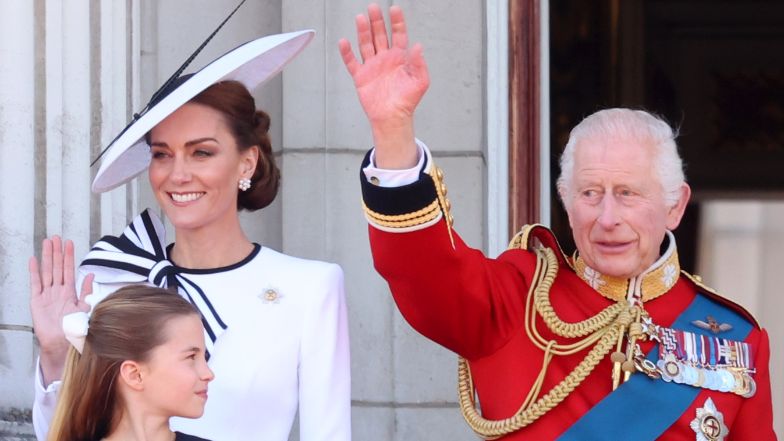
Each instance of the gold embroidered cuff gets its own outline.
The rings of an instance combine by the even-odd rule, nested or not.
[[[452,232],[454,220],[450,213],[451,204],[446,196],[447,192],[443,171],[433,163],[431,155],[426,151],[426,161],[420,173],[417,181],[398,187],[380,187],[377,182],[373,182],[360,173],[360,178],[362,189],[362,205],[365,216],[369,223],[379,229],[390,232],[407,232],[426,228],[438,223],[443,215],[446,222],[451,244],[454,249],[454,238]],[[363,170],[371,161],[369,152],[362,164]]]
[[[363,201],[363,210],[367,219],[370,223],[382,226],[388,228],[410,228],[428,223],[436,219],[442,214],[437,200],[434,200],[429,206],[411,213],[396,215],[385,215],[371,210]]]

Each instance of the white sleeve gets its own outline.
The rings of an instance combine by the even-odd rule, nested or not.
[[[43,376],[41,372],[40,359],[36,362],[35,389],[34,400],[32,408],[32,416],[34,429],[37,439],[42,440],[47,439],[48,432],[50,423],[54,415],[58,397],[59,390],[61,386],[61,381],[57,380],[48,385],[43,385]],[[122,284],[100,284],[93,281],[93,294],[98,296],[100,300],[124,285]],[[82,281],[86,275],[79,270],[77,280],[77,287],[81,287]]]
[[[36,364],[35,387],[35,396],[32,411],[33,426],[37,439],[43,440],[47,439],[49,425],[54,415],[59,390],[61,381],[55,381],[44,388],[43,377],[40,366],[40,359]]]
[[[416,142],[418,149],[418,163],[414,168],[399,170],[381,169],[375,167],[375,148],[370,152],[370,164],[363,169],[366,179],[370,182],[381,187],[398,187],[410,184],[416,182],[419,178],[420,171],[421,171],[426,159],[430,157],[430,152],[426,145],[416,138]]]
[[[300,353],[299,378],[299,420],[301,441],[349,441],[351,437],[351,423],[350,416],[351,408],[349,347],[348,324],[342,271],[339,266],[332,264],[329,269],[324,285],[324,290],[315,298],[309,299],[303,325],[303,332]]]

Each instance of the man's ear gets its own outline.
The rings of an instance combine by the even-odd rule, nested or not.
[[[144,382],[143,367],[138,362],[127,360],[121,364],[119,371],[119,379],[128,387],[134,390],[140,391],[144,389]]]
[[[679,224],[682,218],[691,195],[691,190],[688,184],[683,183],[679,190],[679,198],[675,205],[669,208],[667,215],[667,222],[666,226],[668,230],[675,230]]]

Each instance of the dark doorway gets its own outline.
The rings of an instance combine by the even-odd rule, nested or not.
[[[605,107],[629,107],[646,109],[662,116],[680,131],[678,143],[694,195],[683,222],[676,232],[683,268],[694,272],[697,254],[700,201],[721,194],[759,195],[784,190],[784,64],[784,2],[773,0],[736,1],[706,0],[549,0],[550,30],[551,162],[553,179],[559,175],[558,161],[570,129],[586,115]],[[552,200],[552,225],[568,253],[574,250],[565,213],[559,201]]]

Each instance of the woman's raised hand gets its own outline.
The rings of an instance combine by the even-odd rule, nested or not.
[[[377,166],[385,168],[409,168],[416,164],[416,151],[413,129],[413,113],[429,85],[429,78],[421,44],[416,44],[409,48],[406,26],[402,11],[398,6],[390,6],[391,45],[388,39],[386,27],[381,9],[377,4],[370,4],[367,15],[357,15],[356,20],[358,47],[363,63],[358,61],[348,40],[344,38],[339,41],[341,56],[354,82],[362,106],[370,122],[375,142]]]
[[[35,257],[30,257],[29,264],[31,295],[31,309],[34,331],[41,349],[41,366],[44,376],[44,385],[60,378],[68,348],[62,327],[62,317],[73,312],[89,310],[89,305],[84,301],[84,297],[92,292],[92,274],[85,277],[81,289],[81,295],[77,298],[74,274],[74,246],[70,240],[64,242],[57,236],[43,240],[40,265]]]

